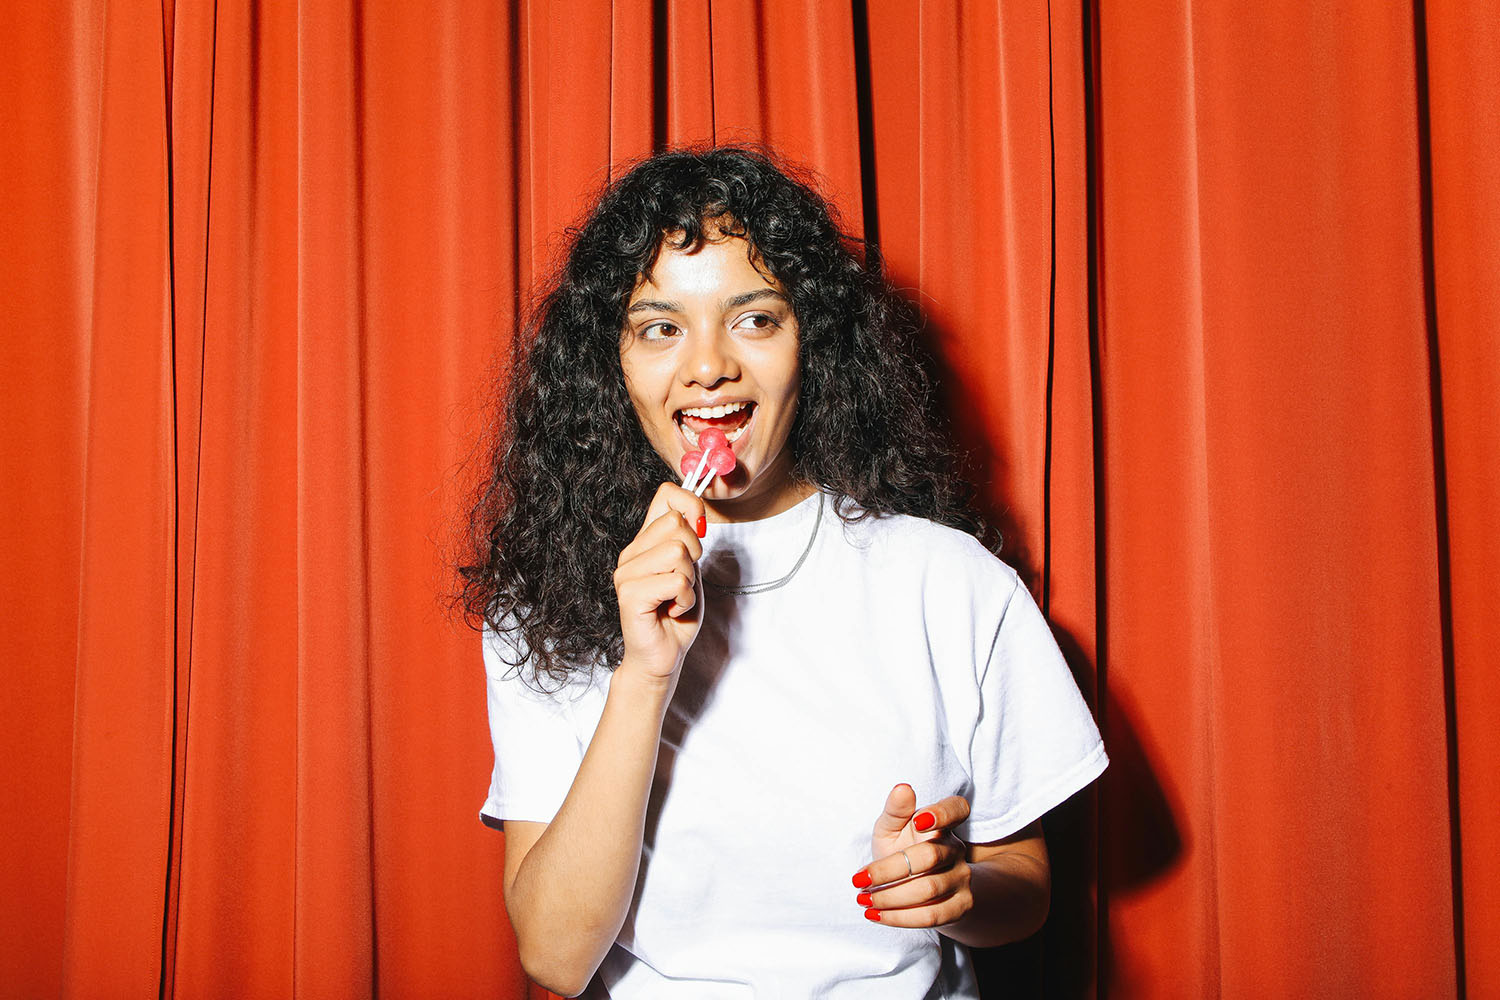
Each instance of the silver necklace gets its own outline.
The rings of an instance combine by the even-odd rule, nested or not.
[[[704,583],[717,591],[730,594],[741,595],[758,594],[779,588],[787,584],[800,569],[810,554],[817,536],[823,513],[825,498],[823,493],[820,489],[817,513],[814,518],[813,528],[805,547],[795,564],[787,574],[777,580],[761,583],[742,586],[729,586],[715,583],[704,577]]]

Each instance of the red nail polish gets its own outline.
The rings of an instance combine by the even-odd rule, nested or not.
[[[855,888],[863,889],[872,884],[872,878],[867,871],[862,870],[853,876],[852,881]]]
[[[932,827],[936,821],[932,813],[924,811],[916,815],[913,821],[914,828],[920,832],[924,832]]]
[[[872,921],[881,921],[880,911],[874,908],[870,908],[865,910],[865,917]]]
[[[706,537],[707,524],[706,515],[701,515],[696,519],[695,530],[697,535],[700,539]]]
[[[857,904],[863,907],[870,907],[872,903],[872,897],[870,893],[866,892],[860,892],[856,897]]]

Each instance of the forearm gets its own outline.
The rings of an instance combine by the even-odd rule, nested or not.
[[[556,992],[577,993],[584,988],[619,932],[632,897],[640,863],[645,816],[656,763],[662,721],[671,690],[661,683],[635,676],[624,665],[615,673],[600,721],[563,805],[518,868],[507,901],[523,965],[536,980]]]
[[[1018,852],[997,855],[982,861],[971,862],[970,890],[974,901],[974,907],[957,922],[937,927],[941,933],[970,947],[989,947],[1024,939],[1039,930],[1047,916],[1050,899],[1050,869],[1047,861]]]

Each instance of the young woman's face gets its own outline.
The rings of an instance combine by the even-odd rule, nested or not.
[[[798,328],[791,304],[780,283],[753,265],[746,240],[721,236],[688,253],[664,245],[648,280],[640,280],[629,298],[620,354],[626,385],[648,440],[670,467],[677,469],[684,454],[695,447],[698,432],[716,426],[726,433],[739,464],[727,477],[717,477],[705,495],[712,520],[753,520],[788,508],[811,492],[791,477],[792,458],[787,446],[799,393]]]

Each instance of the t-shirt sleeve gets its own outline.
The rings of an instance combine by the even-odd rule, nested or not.
[[[481,818],[487,825],[498,826],[502,820],[550,822],[564,801],[584,755],[574,721],[578,684],[568,685],[554,694],[540,692],[523,678],[527,666],[515,667],[513,638],[486,629],[483,644],[487,684],[488,719],[495,759],[486,801],[481,810]]]
[[[979,668],[980,709],[969,746],[970,773],[974,788],[969,821],[956,832],[969,843],[995,842],[1023,828],[1097,778],[1108,762],[1100,734],[1046,621],[1024,585],[1017,581],[1001,618],[988,659]]]

